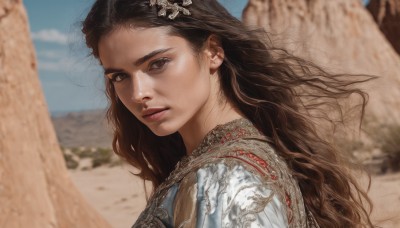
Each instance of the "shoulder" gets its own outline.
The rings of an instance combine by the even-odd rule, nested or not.
[[[190,178],[196,185],[198,197],[205,200],[209,210],[213,210],[213,205],[211,199],[229,199],[229,203],[232,204],[238,203],[250,210],[248,207],[258,208],[263,205],[265,206],[277,192],[279,190],[275,184],[273,179],[267,178],[261,174],[256,165],[248,163],[240,158],[232,157],[219,157],[211,162],[200,167],[191,175],[194,178]],[[251,199],[251,200],[242,201],[244,198]],[[187,184],[192,185],[188,181]]]
[[[261,178],[270,182],[276,181],[284,175],[290,173],[286,163],[276,152],[270,145],[264,137],[258,137],[260,138],[241,139],[216,147],[206,155],[204,155],[204,160],[209,160],[204,164],[223,163],[227,165],[232,164],[242,166],[245,170],[249,171],[255,175],[262,177]]]
[[[280,159],[272,148],[265,140],[253,139],[248,139],[244,140],[238,140],[234,142],[217,147],[196,159],[193,163],[192,171],[182,181],[187,182],[188,180],[195,181],[203,188],[207,189],[207,185],[214,185],[214,182],[218,182],[219,187],[225,188],[231,184],[231,188],[240,189],[247,185],[253,185],[257,184],[261,187],[276,191],[285,186],[280,185],[281,180],[286,179],[290,176],[289,171],[284,161]]]
[[[269,227],[280,227],[272,224],[304,224],[302,217],[304,208],[300,190],[286,163],[264,139],[243,139],[216,147],[197,158],[190,170],[181,181],[177,195],[186,202],[189,188],[194,201],[192,205],[196,205],[197,217],[207,221],[222,213],[226,218],[238,216],[242,212],[241,219],[235,221],[243,225],[249,222],[256,224],[272,222]]]
[[[259,191],[263,191],[272,194],[280,189],[277,183],[279,181],[280,169],[277,160],[274,156],[275,154],[271,147],[265,141],[255,140],[237,140],[237,141],[217,147],[200,157],[192,172],[184,180],[185,183],[188,179],[197,183],[197,189],[203,191],[208,191],[208,188],[217,186],[221,190],[229,190],[226,192],[231,192],[246,191],[251,186]]]
[[[189,174],[181,181],[177,196],[177,202],[174,204],[179,206],[188,204],[197,206],[191,207],[196,209],[189,214],[195,214],[197,227],[245,227],[249,225],[266,224],[269,222],[280,224],[284,227],[287,222],[286,206],[281,197],[279,188],[272,179],[266,178],[259,174],[256,168],[240,159],[233,157],[220,157],[214,159],[210,163],[201,165],[196,171]],[[176,215],[188,213],[186,206],[184,211],[180,208],[176,208]],[[180,220],[177,225],[184,220]]]

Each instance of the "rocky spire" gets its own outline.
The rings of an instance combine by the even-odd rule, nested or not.
[[[30,39],[28,23],[26,13],[20,0],[2,0],[0,4],[0,227],[30,227],[34,228],[53,227],[111,227],[95,210],[90,207],[77,190],[70,179],[52,126],[37,74],[37,65],[33,45]]]
[[[381,78],[364,86],[370,95],[370,101],[367,111],[380,121],[400,121],[400,110],[396,107],[400,107],[400,58],[381,32],[371,16],[359,0],[337,0],[333,1],[319,0],[249,0],[243,14],[243,21],[250,26],[264,27],[269,34],[274,45],[287,49],[296,55],[312,60],[324,66],[329,70],[335,72],[363,73],[377,75]]]
[[[373,16],[374,19],[377,23],[379,27],[389,41],[397,52],[400,55],[400,0],[371,0],[367,7],[367,8]]]

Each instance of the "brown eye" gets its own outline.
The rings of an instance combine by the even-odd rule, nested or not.
[[[114,82],[120,82],[124,80],[124,79],[128,77],[126,74],[122,73],[116,73],[111,76],[111,81]]]
[[[158,59],[150,63],[149,67],[149,71],[159,71],[163,69],[170,60],[167,58],[161,58],[159,59]]]

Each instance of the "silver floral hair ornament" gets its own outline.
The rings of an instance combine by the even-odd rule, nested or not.
[[[192,1],[190,0],[183,0],[182,5],[181,3],[182,6],[179,6],[177,3],[172,3],[167,0],[150,0],[150,6],[152,6],[156,5],[161,8],[158,12],[158,16],[163,16],[163,17],[167,16],[167,11],[170,11],[168,18],[172,20],[176,18],[180,12],[185,15],[191,15],[190,11],[187,9],[183,7],[184,6],[188,6],[192,4]]]

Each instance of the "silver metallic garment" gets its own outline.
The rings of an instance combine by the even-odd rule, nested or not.
[[[246,119],[239,119],[217,127],[208,133],[198,148],[189,156],[183,158],[165,182],[160,185],[150,199],[146,207],[132,228],[153,227],[201,228],[264,227],[318,227],[312,215],[306,211],[301,193],[296,180],[292,177],[286,164],[269,145],[266,138]]]

